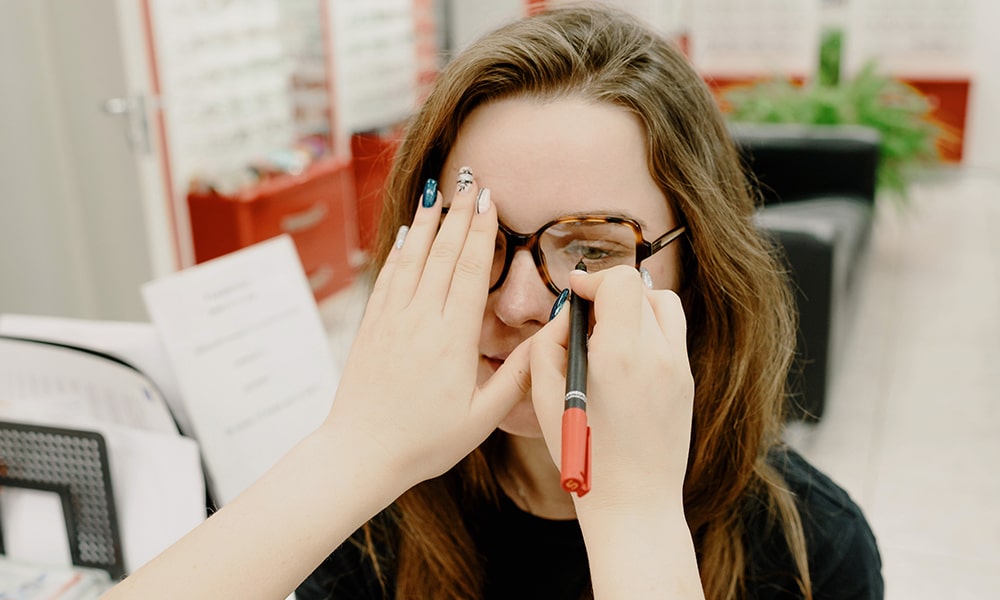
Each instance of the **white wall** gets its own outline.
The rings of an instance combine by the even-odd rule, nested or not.
[[[126,92],[114,0],[0,0],[0,79],[4,87],[0,101],[0,311],[130,320],[146,318],[139,286],[153,277],[147,233],[134,159],[126,137],[127,125],[124,119],[105,116],[101,113],[102,100]]]
[[[75,216],[86,235],[86,251],[92,263],[92,277],[99,315],[117,319],[146,319],[146,313],[139,286],[152,278],[150,251],[135,157],[128,141],[128,123],[122,116],[107,116],[101,107],[107,98],[127,95],[127,87],[118,28],[117,7],[115,0],[45,0],[52,53],[52,64],[59,79],[58,97],[68,152],[72,162],[78,196]]]
[[[524,15],[526,11],[524,0],[492,0],[488,1],[446,0],[447,25],[449,29],[446,33],[446,37],[454,52],[459,51],[483,35],[498,27],[516,19]]]
[[[1000,24],[1000,3],[995,0],[973,0],[973,18],[971,70],[973,74],[967,118],[963,163],[966,167],[977,169],[987,169],[993,172],[1000,172],[1000,33],[997,29]]]
[[[0,312],[26,312],[92,316],[98,312],[93,273],[89,268],[88,250],[79,223],[77,186],[64,135],[66,125],[59,107],[59,84],[54,77],[43,3],[14,0],[2,2],[3,17],[0,21],[0,80],[4,83],[0,97]]]

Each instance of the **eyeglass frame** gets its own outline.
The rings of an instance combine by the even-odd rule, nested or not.
[[[521,248],[526,248],[532,257],[539,275],[550,291],[557,296],[562,292],[554,283],[548,273],[539,241],[543,233],[551,227],[564,223],[607,223],[624,224],[630,227],[635,235],[635,269],[639,268],[642,262],[649,258],[682,236],[686,231],[686,226],[680,225],[671,229],[651,242],[644,238],[640,224],[634,218],[612,215],[597,215],[581,216],[567,215],[548,222],[532,233],[525,234],[514,231],[498,219],[498,230],[504,237],[506,244],[504,263],[497,280],[489,289],[491,293],[500,287],[506,280],[516,252]],[[448,213],[448,207],[442,207],[442,216]]]

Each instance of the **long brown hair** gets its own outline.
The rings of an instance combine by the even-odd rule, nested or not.
[[[549,11],[504,27],[474,43],[449,64],[407,130],[388,179],[375,267],[382,264],[399,226],[410,223],[424,180],[438,176],[465,117],[480,104],[514,96],[547,99],[571,96],[623,106],[636,114],[645,127],[649,171],[688,230],[682,261],[683,297],[687,314],[690,357],[696,388],[691,449],[684,490],[685,513],[697,547],[701,577],[708,598],[740,598],[749,559],[744,550],[749,499],[767,506],[773,523],[781,530],[795,560],[802,594],[811,597],[804,537],[797,509],[779,474],[767,462],[768,451],[779,444],[785,381],[794,347],[794,316],[789,288],[772,246],[761,238],[751,221],[755,203],[716,101],[681,52],[630,15],[604,6],[578,6]],[[396,530],[396,597],[470,598],[480,596],[482,574],[462,510],[498,493],[492,469],[500,468],[490,440],[444,476],[418,486],[401,497],[388,513]],[[377,529],[369,525],[367,547],[376,565],[387,564],[376,552]]]

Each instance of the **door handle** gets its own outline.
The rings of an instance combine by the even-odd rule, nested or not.
[[[128,130],[126,136],[130,148],[135,152],[148,155],[152,153],[152,144],[150,138],[145,96],[140,95],[114,97],[105,99],[101,107],[103,112],[109,116],[121,116],[128,119]]]

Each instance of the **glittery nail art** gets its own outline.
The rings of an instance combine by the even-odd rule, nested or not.
[[[433,207],[437,199],[437,195],[438,185],[436,179],[428,179],[425,184],[422,200],[422,206],[425,208],[429,208]]]
[[[559,295],[554,303],[550,312],[549,321],[551,321],[556,318],[561,311],[566,302],[570,293],[570,289],[566,288]]]
[[[652,289],[654,285],[650,274],[645,267],[640,267],[639,272],[643,283],[647,288]]]
[[[394,244],[396,249],[400,249],[403,245],[407,234],[410,227],[403,225],[398,229]]]
[[[473,175],[471,169],[468,167],[462,167],[459,171],[457,179],[457,191],[462,192],[471,187],[473,180]]]

